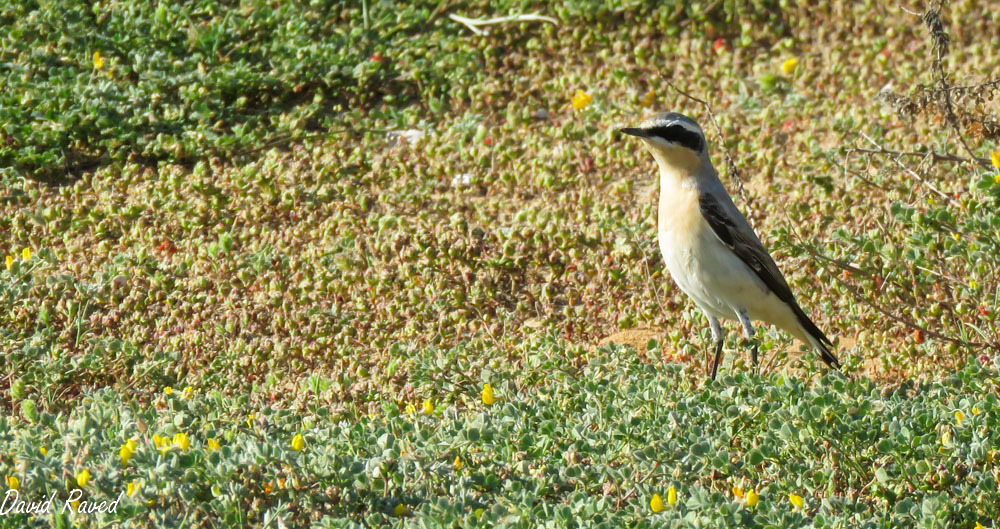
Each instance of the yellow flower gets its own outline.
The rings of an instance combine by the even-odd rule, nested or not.
[[[960,410],[956,410],[955,413],[956,422],[959,424],[963,423],[964,417],[964,413]]]
[[[985,529],[985,527],[978,521],[977,521],[975,526],[974,529]]]
[[[422,406],[423,412],[426,414],[430,414],[434,412],[435,407],[433,403],[430,399],[425,399]]]
[[[970,280],[969,283],[969,287],[972,289],[978,289],[978,282],[975,280]]]
[[[305,445],[304,440],[301,434],[296,434],[293,438],[291,444],[292,449],[296,451],[301,451]]]
[[[487,405],[492,405],[495,401],[494,393],[493,389],[490,384],[484,384],[481,394],[482,402]]]
[[[408,404],[406,408],[406,413],[411,416],[416,414],[416,409],[414,405],[412,404]]]
[[[218,441],[217,442],[214,438],[210,438],[207,442],[207,445],[210,451],[216,451],[220,449],[221,447]]]
[[[126,446],[130,449],[129,450],[133,452],[137,449],[138,445],[137,441],[131,438],[126,441],[125,446]]]
[[[140,487],[136,482],[128,482],[126,492],[127,496],[132,497],[137,493]]]
[[[119,455],[123,466],[127,464],[130,459],[133,455],[133,452],[126,443],[120,448]]]
[[[14,256],[10,255],[7,255],[5,259],[5,266],[8,271],[11,269],[14,262]]]
[[[174,435],[173,440],[173,444],[181,448],[181,450],[187,450],[190,446],[190,442],[187,433],[179,432]]]
[[[246,423],[248,427],[252,427],[252,421],[254,420],[255,416],[253,413],[249,413],[246,420]]]
[[[20,485],[19,479],[15,476],[7,476],[6,480],[9,489],[18,490]]]
[[[76,480],[77,484],[81,487],[86,487],[90,480],[92,476],[88,469],[84,469],[76,475]]]
[[[782,70],[787,74],[790,74],[794,72],[797,66],[798,62],[797,58],[792,57],[784,61],[781,66]]]
[[[45,447],[40,447],[39,450],[42,455],[45,456],[47,455],[47,448]]]
[[[979,408],[974,406],[971,410],[971,413],[975,416],[977,416],[980,412]]]
[[[99,51],[95,51],[93,55],[93,62],[94,68],[99,70],[103,68],[104,62],[102,55]]]
[[[277,481],[279,489],[283,489],[285,488],[286,478],[284,477],[279,477]]]
[[[749,507],[755,507],[759,502],[759,497],[757,493],[753,489],[749,489],[746,494],[746,502]]]
[[[453,463],[454,470],[458,470],[462,468],[463,464],[459,456],[456,456]]]
[[[991,162],[994,167],[998,169],[1000,169],[1000,151],[996,151],[991,154]]]
[[[398,503],[400,504],[397,504],[393,511],[394,515],[398,516],[402,516],[406,514],[406,508],[404,504],[402,503]]]
[[[160,447],[164,445],[165,439],[157,434],[154,434],[152,438],[155,447],[159,448]]]
[[[655,91],[651,89],[646,94],[639,98],[639,102],[640,106],[644,107],[648,107],[652,106],[655,101]]]
[[[739,499],[743,499],[744,497],[744,491],[735,485],[732,489],[732,490],[734,497],[738,498]]]
[[[571,99],[572,106],[577,110],[581,110],[587,106],[592,102],[592,97],[588,94],[582,91],[578,90],[577,92]]]
[[[658,513],[665,510],[665,506],[661,498],[658,494],[654,494],[650,501],[650,508],[654,513]]]
[[[802,497],[793,493],[789,495],[789,500],[792,505],[801,510],[804,506],[804,501]]]
[[[22,258],[25,262],[26,261],[30,260],[32,253],[30,248],[26,247],[22,249],[22,254],[21,252]]]
[[[79,512],[80,504],[80,500],[75,500],[70,503],[72,507],[73,512]]]
[[[474,513],[477,518],[481,518],[485,512],[483,508],[477,508],[474,512]]]
[[[170,386],[165,386],[163,392],[167,395],[172,395],[173,393],[173,388]]]
[[[676,504],[677,500],[677,492],[675,487],[672,486],[668,488],[667,497],[667,501],[668,505],[672,506]]]
[[[192,386],[186,386],[183,391],[183,398],[188,399],[192,397],[193,395],[193,390]]]
[[[994,180],[995,184],[1000,185],[1000,172],[999,172],[994,176]]]

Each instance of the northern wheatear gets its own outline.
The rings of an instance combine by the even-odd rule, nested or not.
[[[704,133],[695,120],[677,113],[659,113],[641,123],[639,127],[621,129],[622,133],[640,137],[659,165],[660,191],[658,214],[658,243],[667,268],[676,283],[707,316],[715,344],[715,357],[712,368],[712,379],[716,376],[725,337],[718,319],[736,319],[741,323],[749,341],[755,336],[751,320],[761,320],[775,325],[816,348],[825,364],[839,369],[839,362],[829,349],[832,343],[798,305],[786,281],[768,253],[724,188],[711,162]],[[758,364],[758,349],[754,343],[752,350],[754,367]]]

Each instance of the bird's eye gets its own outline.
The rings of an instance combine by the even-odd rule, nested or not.
[[[704,146],[704,141],[701,135],[680,125],[663,126],[655,127],[650,130],[651,135],[661,138],[669,142],[683,146],[695,152],[701,152]]]

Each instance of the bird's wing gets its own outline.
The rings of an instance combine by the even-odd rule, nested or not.
[[[710,193],[702,192],[699,196],[699,204],[702,215],[721,242],[726,246],[760,278],[771,292],[790,307],[805,330],[822,344],[831,344],[830,340],[821,331],[809,318],[797,303],[787,283],[775,263],[747,223],[738,212],[733,204],[729,209],[718,199]],[[740,218],[733,218],[733,214],[726,209],[734,210]],[[824,354],[824,361],[830,362]],[[833,363],[837,360],[830,355]]]

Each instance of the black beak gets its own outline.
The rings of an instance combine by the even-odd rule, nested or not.
[[[645,138],[650,136],[649,132],[643,129],[637,128],[624,128],[619,130],[619,132],[626,134],[635,136]]]

